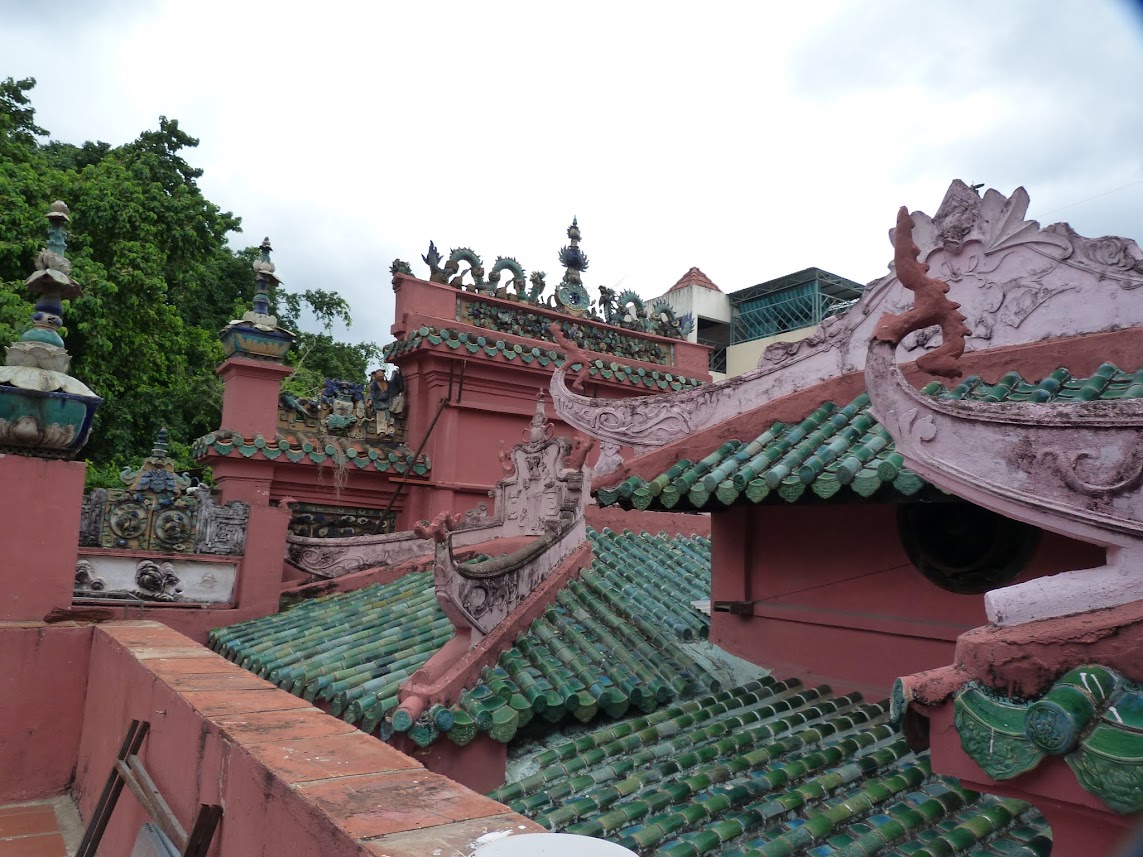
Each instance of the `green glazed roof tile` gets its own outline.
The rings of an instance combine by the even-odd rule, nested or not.
[[[998,854],[1040,855],[1050,836],[1044,819],[1027,803],[979,794],[933,774],[927,758],[910,752],[902,735],[887,721],[888,703],[865,704],[858,693],[836,697],[827,685],[808,689],[797,680],[768,678],[629,718],[533,754],[520,769],[534,771],[490,794],[551,830],[594,836],[616,842],[642,855],[749,857],[788,855],[863,855],[980,853],[984,843]]]
[[[741,503],[792,503],[807,499],[846,501],[861,498],[880,497],[902,499],[912,497],[926,487],[926,483],[904,465],[902,456],[895,451],[893,440],[869,411],[869,396],[864,393],[843,407],[826,401],[797,424],[774,423],[748,443],[732,438],[699,460],[682,459],[655,477],[631,476],[618,485],[597,489],[596,496],[600,506],[616,505],[643,510],[708,511]],[[1006,374],[996,385],[985,384],[978,375],[966,379],[950,390],[933,381],[922,392],[940,399],[985,402],[1051,402],[1068,403],[1143,397],[1143,369],[1129,374],[1106,362],[1089,378],[1073,378],[1066,369],[1059,369],[1038,383],[1025,382],[1016,372]]]
[[[392,582],[305,601],[282,613],[212,631],[209,645],[232,661],[371,733],[386,739],[396,731],[407,732],[416,743],[424,746],[443,736],[464,745],[482,731],[505,743],[534,720],[551,725],[572,720],[587,722],[601,715],[614,719],[636,712],[647,714],[676,701],[717,689],[717,683],[678,643],[707,637],[710,619],[692,607],[690,602],[710,597],[710,541],[703,539],[589,530],[594,556],[593,566],[560,592],[554,602],[450,709],[437,706],[414,721],[398,710],[398,691],[405,680],[454,635],[453,627],[437,604],[430,572],[412,573]]]
[[[383,359],[389,361],[422,347],[442,347],[456,350],[463,348],[473,354],[481,352],[492,358],[514,361],[518,356],[525,363],[535,362],[543,366],[562,366],[566,360],[564,352],[536,347],[528,348],[525,344],[509,342],[499,338],[480,336],[450,328],[436,328],[424,326],[407,333],[403,338],[390,343],[383,350]],[[596,358],[588,363],[588,376],[632,385],[652,391],[665,390],[678,391],[697,387],[706,382],[667,371],[668,367],[664,365],[663,370],[651,370]],[[570,371],[578,371],[583,368],[583,363],[575,362],[568,367]]]

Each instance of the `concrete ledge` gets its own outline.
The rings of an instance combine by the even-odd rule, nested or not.
[[[408,756],[256,677],[166,627],[153,622],[106,623],[94,629],[89,687],[76,790],[81,812],[89,817],[129,720],[148,719],[153,726],[140,754],[182,825],[189,826],[198,803],[222,803],[225,813],[210,854],[383,855],[468,853],[469,845],[484,834],[535,832],[542,828],[499,804],[425,768]],[[109,826],[101,854],[127,854],[143,812],[125,792]],[[416,850],[424,842],[436,843],[428,851]]]

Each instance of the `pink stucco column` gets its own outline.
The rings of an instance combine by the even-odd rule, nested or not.
[[[207,454],[204,462],[212,467],[222,502],[241,501],[250,506],[246,538],[246,547],[236,591],[236,606],[246,609],[264,610],[268,614],[276,611],[282,582],[283,562],[290,512],[286,506],[271,505],[271,489],[275,467],[274,462],[263,459],[232,459]],[[216,371],[224,382],[221,428],[236,432],[248,438],[257,434],[271,440],[276,434],[280,383],[294,370],[278,362],[234,355],[223,362]]]
[[[0,621],[41,621],[53,609],[66,609],[70,606],[73,590],[86,467],[82,462],[53,460],[0,453],[0,522],[0,589],[5,594],[0,600]]]
[[[241,434],[247,438],[257,433],[271,439],[276,432],[280,383],[293,372],[292,368],[273,361],[255,359],[235,355],[224,361],[216,371],[224,383],[221,427]]]

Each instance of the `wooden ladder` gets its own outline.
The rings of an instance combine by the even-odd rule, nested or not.
[[[95,857],[97,849],[124,785],[128,787],[161,831],[179,850],[183,857],[205,857],[222,814],[222,806],[201,804],[189,835],[183,828],[154,783],[137,754],[150,728],[147,721],[132,720],[95,810],[84,832],[76,857]]]

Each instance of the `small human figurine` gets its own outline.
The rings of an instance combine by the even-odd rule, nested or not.
[[[384,367],[374,371],[370,377],[370,399],[374,413],[376,434],[384,436],[393,436],[396,430],[395,417],[403,412],[404,406],[403,383],[399,370],[394,370],[392,376],[387,379]]]

